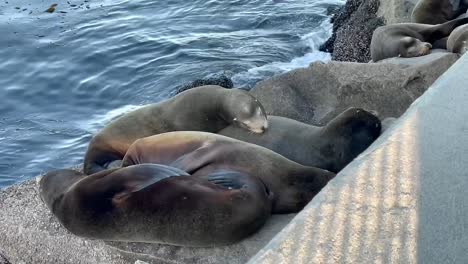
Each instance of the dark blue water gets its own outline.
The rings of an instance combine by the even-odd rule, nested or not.
[[[89,139],[111,119],[139,105],[164,100],[178,86],[213,73],[225,72],[231,75],[237,87],[252,87],[257,81],[294,68],[307,66],[312,61],[329,59],[328,54],[317,52],[318,46],[328,37],[330,30],[326,10],[329,5],[343,4],[344,0],[265,0],[185,1],[181,0],[81,1],[0,0],[0,188],[32,177],[49,170],[81,164]],[[43,12],[53,3],[59,3],[53,14]]]

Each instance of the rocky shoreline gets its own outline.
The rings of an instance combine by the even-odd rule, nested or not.
[[[377,27],[386,24],[409,21],[409,14],[417,0],[348,0],[346,4],[338,10],[334,16],[333,36],[322,46],[322,50],[331,51],[333,60],[328,63],[315,62],[308,67],[291,71],[260,82],[251,91],[262,103],[269,114],[284,116],[312,124],[323,124],[350,106],[359,107],[375,111],[380,119],[397,118],[420,96],[460,57],[456,54],[440,51],[436,51],[427,56],[407,59],[395,58],[376,63],[368,63],[370,59],[369,45],[373,30]],[[273,217],[259,233],[244,241],[229,247],[217,248],[186,248],[170,246],[129,243],[108,243],[88,240],[73,236],[61,227],[39,198],[36,180],[31,180],[0,191],[0,223],[0,263],[8,263],[2,254],[13,263],[134,263],[139,260],[154,263],[244,263],[266,244],[269,240],[291,220],[294,215],[282,215]],[[230,82],[223,77],[222,82],[229,86]]]

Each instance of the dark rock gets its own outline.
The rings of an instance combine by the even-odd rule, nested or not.
[[[217,74],[212,74],[200,79],[197,79],[193,81],[188,84],[180,86],[175,89],[175,94],[178,94],[182,92],[190,89],[196,87],[207,85],[218,85],[225,88],[233,88],[233,83],[230,77],[223,73],[215,73]]]
[[[425,92],[428,87],[458,59],[458,55],[446,52],[438,52],[426,56],[414,58],[394,58],[377,63],[332,62],[326,63],[313,63],[308,68],[298,69],[272,78],[259,83],[251,92],[260,100],[268,114],[287,117],[315,125],[322,125],[349,107],[359,107],[372,111],[376,111],[381,120],[390,117],[398,117],[406,111],[410,104]]]
[[[8,260],[4,255],[0,253],[0,264],[11,264]]]
[[[370,43],[373,32],[376,28],[385,24],[383,18],[377,17],[377,12],[380,4],[380,0],[348,0],[346,4],[336,13],[332,19],[333,25],[333,31],[332,35],[320,48],[321,51],[330,52],[333,60],[342,61],[363,62],[367,62],[371,60],[370,55]]]

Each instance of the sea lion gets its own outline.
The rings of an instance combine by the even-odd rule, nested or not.
[[[182,130],[216,132],[231,124],[235,124],[255,133],[262,133],[267,127],[267,121],[265,112],[260,102],[247,92],[239,89],[226,89],[219,86],[204,86],[185,91],[172,98],[162,102],[148,105],[124,115],[109,124],[91,139],[84,161],[84,174],[91,174],[106,169],[111,162],[122,159],[129,146],[137,139],[170,131],[184,131]]]
[[[220,131],[219,134],[265,147],[278,153],[291,160],[304,165],[321,168],[336,173],[342,169],[369,146],[380,135],[381,129],[381,123],[379,119],[371,113],[360,108],[349,108],[330,121],[327,125],[320,127],[307,124],[288,118],[276,116],[268,116],[269,124],[269,128],[265,133],[257,135],[245,132],[233,126],[230,126]]]
[[[467,52],[468,50],[468,25],[462,25],[464,26],[457,27],[450,35],[447,41],[447,50],[451,52],[461,54],[461,55]]]
[[[60,170],[47,173],[40,181],[40,195],[42,199],[64,227],[75,235],[95,239],[118,241],[155,243],[197,247],[216,246],[234,243],[257,231],[271,214],[272,195],[259,179],[237,172],[220,170],[215,171],[203,178],[191,176],[185,172],[172,167],[155,164],[143,164],[121,168],[110,169],[88,176],[75,170]]]
[[[211,133],[190,131],[182,131],[178,132],[170,132],[140,139],[130,146],[122,162],[122,167],[136,164],[153,163],[163,164],[175,167],[185,171],[196,177],[204,177],[210,175],[212,171],[221,169],[235,171],[257,177],[262,180],[274,195],[272,213],[291,213],[300,211],[335,175],[329,171],[313,167],[304,166],[288,159],[266,148],[220,135]]]
[[[466,8],[463,8],[463,5],[457,4],[454,5],[451,0],[419,0],[415,6],[412,12],[411,17],[411,22],[414,23],[429,24],[433,25],[437,24],[441,24],[451,20],[457,17],[466,11]]]
[[[452,31],[459,26],[468,23],[468,18],[460,18],[438,25],[434,25],[410,23],[395,24],[379,27],[374,31],[371,42],[371,57],[374,62],[388,58],[395,57],[414,57],[426,55],[430,52],[433,44],[437,41],[449,36]]]

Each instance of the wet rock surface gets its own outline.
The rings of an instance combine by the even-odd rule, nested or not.
[[[316,125],[322,125],[349,107],[359,107],[372,111],[376,111],[381,120],[390,117],[398,117],[405,112],[409,105],[426,91],[428,87],[458,59],[458,55],[446,52],[436,52],[427,56],[416,58],[395,58],[376,63],[331,62],[327,63],[313,63],[308,68],[298,69],[272,78],[259,83],[251,92],[262,102],[268,114],[283,116]]]

